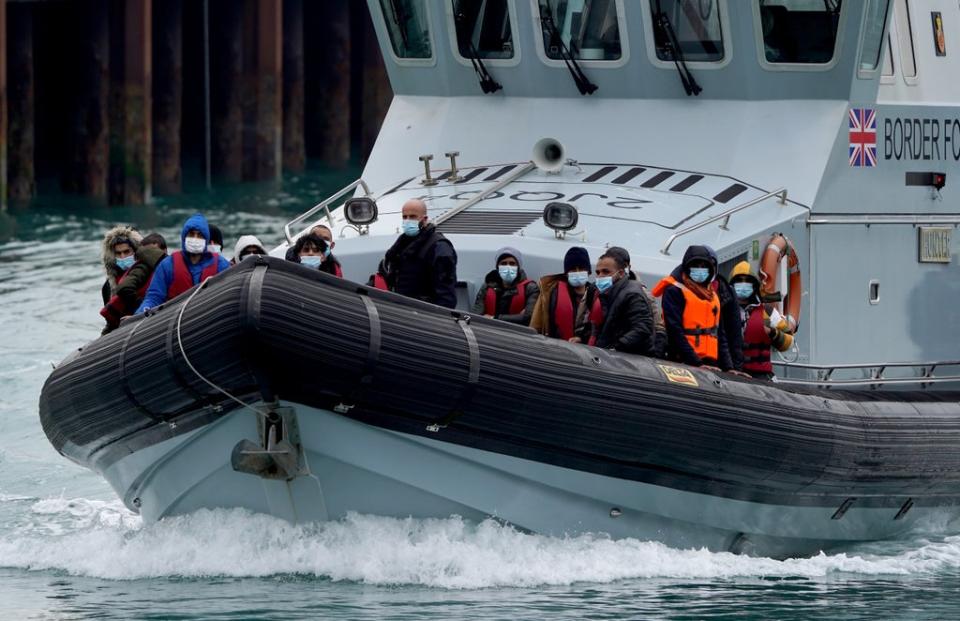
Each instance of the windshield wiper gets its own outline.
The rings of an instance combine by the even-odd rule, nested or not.
[[[406,12],[402,5],[396,0],[390,0],[390,4],[392,11],[393,20],[397,27],[404,49],[409,49],[408,35],[406,31],[406,25],[407,19]]]
[[[656,4],[657,14],[655,20],[656,24],[660,29],[674,62],[686,93],[689,96],[698,96],[702,90],[687,66],[678,40],[667,13],[663,11],[660,0],[656,0]]]
[[[493,79],[483,63],[478,51],[471,41],[469,48],[470,55],[469,58],[479,79],[481,88],[484,94],[490,94],[503,89],[502,85]]]
[[[552,39],[558,42],[561,56],[570,72],[581,95],[590,95],[599,88],[588,79],[563,41],[561,33],[557,27],[548,8],[540,21],[548,28]]]
[[[503,88],[501,84],[494,80],[484,64],[478,51],[471,38],[468,50],[468,56],[478,77],[483,94],[489,94],[497,92]],[[465,16],[461,11],[455,14],[455,20],[458,26],[456,34],[459,42],[461,30],[466,31],[465,24]]]

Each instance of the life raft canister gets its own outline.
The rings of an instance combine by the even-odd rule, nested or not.
[[[797,253],[791,241],[781,233],[775,233],[768,244],[760,261],[759,278],[761,285],[761,298],[778,295],[780,292],[777,286],[777,276],[780,262],[786,257],[788,270],[788,294],[784,302],[784,313],[787,323],[786,333],[794,334],[798,328],[800,318],[802,290],[802,280]]]
[[[525,307],[526,287],[533,280],[525,279],[516,285],[517,293],[512,297],[509,309],[509,314],[517,314],[522,313]],[[485,296],[484,310],[484,314],[493,316],[497,316],[497,296],[494,288],[488,286]]]
[[[170,256],[172,260],[173,270],[173,278],[168,288],[167,299],[170,300],[193,287],[194,285],[190,271],[186,263],[187,259],[185,255],[182,251],[174,251]],[[215,253],[211,253],[213,258],[209,265],[203,268],[198,284],[215,275],[219,272],[219,255]]]
[[[773,373],[773,368],[771,360],[771,342],[764,321],[765,312],[761,304],[752,309],[745,325],[743,349],[744,361],[743,370],[751,373]]]
[[[711,300],[705,300],[701,298],[671,276],[667,276],[656,285],[653,291],[654,296],[661,297],[667,286],[674,286],[680,289],[684,296],[685,302],[682,320],[683,324],[682,329],[687,341],[698,357],[703,360],[717,361],[719,356],[719,341],[718,337],[720,305],[718,295],[710,288]]]
[[[574,337],[575,321],[575,312],[572,302],[574,295],[568,283],[561,281],[557,283],[557,291],[556,304],[551,318],[552,326],[560,338],[567,340]],[[596,294],[589,315],[589,319],[598,332],[603,320],[603,313],[599,298]],[[595,336],[591,336],[589,344],[594,344]]]

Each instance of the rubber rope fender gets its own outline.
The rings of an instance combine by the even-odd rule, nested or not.
[[[769,242],[760,261],[759,274],[763,293],[768,295],[779,292],[777,277],[779,263],[786,257],[788,262],[788,283],[789,291],[784,308],[784,312],[788,325],[787,331],[792,334],[796,332],[799,324],[802,296],[802,277],[799,266],[799,258],[793,245],[787,237],[780,233],[775,233]]]
[[[469,363],[467,381],[450,412],[442,419],[426,427],[427,431],[436,433],[441,429],[445,428],[462,415],[464,410],[472,400],[479,382],[480,360],[479,349],[475,334],[469,324],[470,316],[462,316],[455,320],[463,332],[468,349]]]

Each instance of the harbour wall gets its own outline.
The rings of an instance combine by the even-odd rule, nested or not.
[[[133,205],[149,202],[153,195],[177,194],[192,185],[277,180],[284,173],[300,173],[311,163],[327,168],[344,168],[364,161],[372,146],[392,95],[366,3],[353,0],[0,0],[0,208],[28,204],[46,193],[74,193],[102,203]]]

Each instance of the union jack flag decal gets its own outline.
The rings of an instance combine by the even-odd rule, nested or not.
[[[849,166],[854,167],[873,167],[877,165],[876,128],[876,117],[875,110],[863,108],[850,108],[849,113]]]

